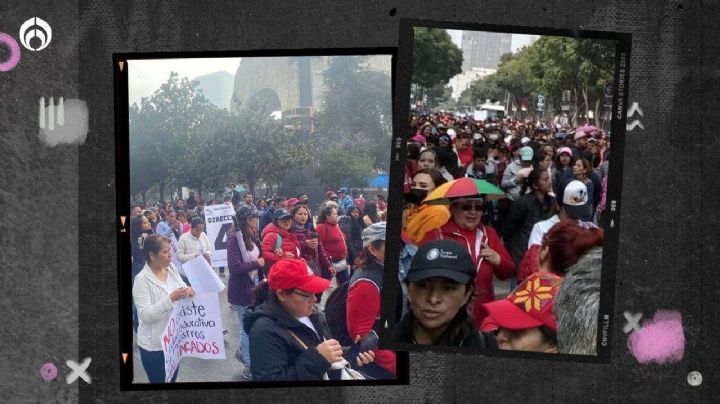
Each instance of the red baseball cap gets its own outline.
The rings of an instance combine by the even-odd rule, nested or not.
[[[488,314],[481,325],[482,332],[490,332],[502,327],[511,330],[520,330],[537,327],[544,325],[557,332],[556,318],[553,313],[553,302],[562,281],[562,277],[549,273],[534,273],[516,287],[511,294],[504,299],[484,304],[479,307]]]
[[[323,292],[330,286],[330,281],[317,276],[311,275],[311,271],[308,271],[308,265],[304,260],[298,259],[280,259],[271,269],[268,275],[268,284],[271,289],[277,291],[294,289],[298,289],[316,294]]]
[[[288,208],[292,207],[296,205],[300,202],[297,198],[291,198],[286,201],[286,204]]]

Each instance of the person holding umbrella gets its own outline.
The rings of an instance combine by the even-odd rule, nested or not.
[[[475,309],[475,305],[494,301],[493,275],[502,280],[508,279],[513,275],[515,263],[503,244],[495,229],[482,223],[483,206],[486,200],[504,198],[505,194],[499,189],[486,181],[469,178],[462,178],[450,182],[439,187],[426,198],[425,203],[432,204],[449,204],[450,218],[447,222],[438,228],[428,231],[418,244],[419,248],[431,240],[445,239],[454,241],[465,247],[472,258],[477,275],[475,281],[474,293],[467,307],[472,314],[475,324],[478,329],[485,316],[484,312]]]

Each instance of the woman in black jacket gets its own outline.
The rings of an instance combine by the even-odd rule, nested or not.
[[[549,194],[551,189],[548,171],[535,168],[530,173],[521,189],[520,196],[512,205],[502,228],[501,233],[507,250],[516,263],[520,263],[528,247],[528,241],[533,227],[537,222],[549,219],[555,212],[556,205],[555,198]],[[511,286],[515,286],[514,282]]]
[[[348,249],[347,263],[353,268],[355,259],[363,252],[362,232],[366,226],[361,217],[360,210],[355,206],[351,206],[347,211],[346,215],[339,218],[339,225],[344,235]]]
[[[493,335],[480,332],[475,328],[473,321],[468,314],[468,306],[475,282],[476,271],[475,266],[466,248],[451,240],[435,240],[427,243],[418,250],[411,263],[405,282],[408,286],[408,297],[411,304],[409,309],[395,329],[395,339],[400,342],[413,344],[491,349],[497,348]]]
[[[339,378],[339,370],[331,370],[331,365],[343,360],[342,346],[331,336],[323,314],[314,306],[317,301],[315,294],[321,293],[331,285],[329,280],[309,274],[306,262],[298,259],[281,259],[271,269],[266,281],[256,287],[256,306],[249,307],[245,319],[244,327],[250,338],[250,351],[253,381],[306,380],[323,380],[327,372],[329,378]],[[359,354],[357,366],[374,362],[374,356],[372,352]]]

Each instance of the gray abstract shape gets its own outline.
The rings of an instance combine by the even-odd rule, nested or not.
[[[39,133],[39,137],[42,143],[50,147],[54,147],[60,144],[84,144],[88,132],[89,122],[89,114],[86,102],[78,99],[70,99],[66,102],[61,98],[58,105],[53,104],[53,97],[51,97],[49,105],[40,110],[39,115],[41,121],[39,125],[40,129]],[[42,119],[47,116],[47,122],[43,125]]]

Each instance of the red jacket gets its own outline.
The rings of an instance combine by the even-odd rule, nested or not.
[[[493,228],[489,226],[485,226],[481,224],[479,227],[484,234],[485,242],[489,247],[500,255],[500,264],[496,267],[486,260],[482,261],[475,281],[474,302],[475,306],[481,304],[490,302],[494,300],[493,275],[497,276],[499,279],[504,280],[512,276],[515,268],[515,263],[505,248],[503,243]],[[420,247],[429,241],[440,239],[448,239],[467,247],[470,254],[477,267],[477,261],[472,252],[474,246],[470,246],[468,240],[460,232],[458,227],[451,218],[448,222],[439,228],[428,231],[425,236],[417,246]],[[473,318],[478,329],[485,315],[482,311],[473,309]]]
[[[367,280],[361,279],[349,287],[346,305],[346,318],[348,334],[354,341],[356,336],[363,336],[372,330],[375,323],[380,315],[381,305],[381,292],[375,284]],[[389,372],[396,375],[396,355],[394,351],[379,349],[375,351],[375,363]],[[370,265],[380,265],[371,258],[368,258]]]
[[[332,224],[324,222],[316,226],[320,242],[324,245],[324,249],[328,256],[336,260],[341,260],[346,259],[348,250],[345,237],[338,224]]]
[[[270,267],[282,258],[287,258],[283,255],[288,252],[293,254],[295,258],[301,258],[301,246],[294,234],[291,233],[270,223],[270,224],[266,226],[262,233],[263,234],[261,246],[262,252],[262,256],[265,260],[269,272]],[[276,254],[275,252],[278,234],[282,237],[282,243],[280,247],[284,251],[282,256]]]

